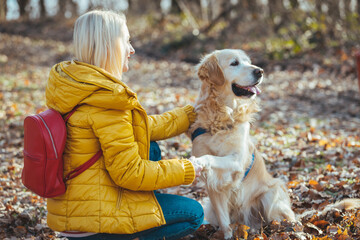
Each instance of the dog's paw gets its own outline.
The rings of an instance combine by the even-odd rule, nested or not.
[[[188,160],[192,162],[193,165],[198,165],[202,167],[204,167],[201,165],[203,165],[201,160],[199,158],[192,156],[188,159]]]
[[[209,164],[208,157],[206,157],[210,155],[203,155],[205,156],[197,157],[192,156],[189,158],[189,162],[190,160],[194,165],[198,165],[202,167],[203,168],[205,168],[209,166]]]
[[[225,228],[223,231],[224,235],[224,239],[228,240],[231,239],[232,239],[233,233],[232,229],[229,225],[226,230]]]

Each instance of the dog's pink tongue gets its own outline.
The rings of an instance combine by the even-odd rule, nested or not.
[[[254,86],[250,87],[246,87],[246,91],[247,90],[254,93],[258,95],[259,93],[260,95],[261,91],[257,86]]]

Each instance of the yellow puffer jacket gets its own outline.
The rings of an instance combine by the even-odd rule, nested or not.
[[[158,162],[149,161],[149,152],[150,140],[159,140],[168,138],[185,132],[195,117],[192,106],[188,106],[170,111],[160,115],[148,116],[138,101],[137,95],[122,82],[109,73],[97,67],[83,63],[74,61],[57,64],[51,70],[46,90],[46,100],[48,107],[56,110],[63,114],[67,113],[77,105],[81,105],[76,112],[72,115],[67,124],[67,140],[64,155],[64,176],[68,173],[88,160],[101,148],[104,155],[91,167],[76,177],[67,182],[67,190],[64,195],[49,199],[47,203],[48,211],[47,221],[50,228],[57,231],[74,231],[129,234],[160,226],[166,223],[161,209],[154,195],[153,190],[191,183],[194,179],[195,173],[194,168],[190,161],[183,159],[162,160]]]

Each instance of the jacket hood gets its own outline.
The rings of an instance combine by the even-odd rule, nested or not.
[[[88,64],[76,61],[67,61],[54,65],[51,70],[46,88],[46,103],[48,107],[56,110],[62,114],[64,114],[72,110],[76,105],[85,104],[103,108],[121,110],[130,110],[140,105],[134,92],[120,80],[108,72],[98,67]]]

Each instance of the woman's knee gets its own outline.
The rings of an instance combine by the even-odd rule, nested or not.
[[[194,200],[192,201],[194,201],[193,205],[194,213],[197,213],[194,216],[193,223],[193,227],[195,230],[200,227],[203,222],[204,218],[204,211],[202,206],[198,201]]]
[[[181,196],[168,194],[164,194],[158,193],[156,196],[160,205],[161,205],[166,221],[166,222],[171,224],[176,222],[183,221],[190,222],[194,227],[198,227],[202,224],[204,217],[204,211],[202,205],[196,200]]]

